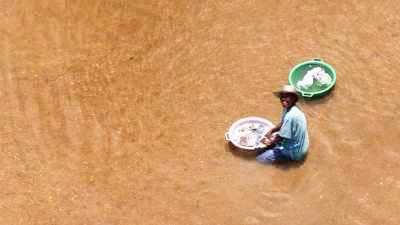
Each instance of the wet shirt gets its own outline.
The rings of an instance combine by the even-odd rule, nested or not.
[[[299,106],[295,105],[288,111],[285,107],[282,113],[282,117],[281,119],[282,125],[280,130],[278,134],[283,138],[282,145],[284,153],[289,156],[293,160],[299,160],[303,158],[308,151],[309,143],[308,135],[307,130],[307,124],[306,119],[304,113],[300,110]]]

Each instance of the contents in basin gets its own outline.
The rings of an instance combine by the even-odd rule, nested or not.
[[[243,146],[250,147],[257,147],[259,144],[262,137],[263,137],[264,127],[263,125],[256,123],[249,123],[251,124],[246,124],[239,128],[238,132],[239,134],[239,144]]]
[[[307,71],[306,70],[302,79],[297,82],[296,86],[300,89],[310,91],[316,91],[321,90],[326,87],[330,85],[332,83],[332,79],[330,76],[323,68],[319,67],[315,67],[311,69]]]

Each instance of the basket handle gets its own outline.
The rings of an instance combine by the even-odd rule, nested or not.
[[[229,142],[230,141],[228,132],[226,133],[225,134],[225,141]]]
[[[315,61],[319,61],[323,62],[324,60],[320,58],[314,58],[311,60]]]
[[[301,94],[305,97],[311,97],[315,94],[311,93],[303,93]]]

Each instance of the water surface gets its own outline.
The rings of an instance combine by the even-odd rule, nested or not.
[[[338,1],[332,2],[266,1],[110,1],[42,0],[38,1],[4,0],[0,5],[0,224],[7,224],[236,224],[399,224],[400,217],[397,212],[400,207],[399,134],[398,112],[400,108],[399,91],[396,85],[400,77],[399,55],[400,28],[399,5],[394,1]],[[337,70],[337,85],[329,95],[319,100],[300,102],[309,122],[310,145],[309,156],[303,164],[288,166],[271,166],[259,164],[253,158],[234,153],[224,144],[224,134],[233,122],[245,116],[260,116],[278,123],[281,109],[279,102],[271,93],[287,82],[287,74],[294,65],[315,57],[322,58]]]

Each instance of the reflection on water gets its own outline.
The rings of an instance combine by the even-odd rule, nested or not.
[[[396,2],[377,3],[372,1],[305,4],[291,1],[268,3],[260,1],[209,1],[194,3],[171,1],[3,1],[0,5],[0,101],[0,147],[1,224],[316,224],[399,224],[400,218],[396,212],[400,205],[399,140],[400,125],[396,121],[400,102],[396,96],[400,93],[394,85],[399,77],[398,48],[400,24],[397,18]],[[280,103],[271,93],[287,82],[287,74],[294,65],[314,57],[322,58],[337,70],[337,85],[331,93],[321,99],[310,101],[302,100],[301,104],[308,120],[311,146],[307,160],[297,165],[266,166],[258,163],[253,158],[228,149],[224,142],[224,134],[234,120],[248,116],[264,117],[275,123],[280,119]]]

